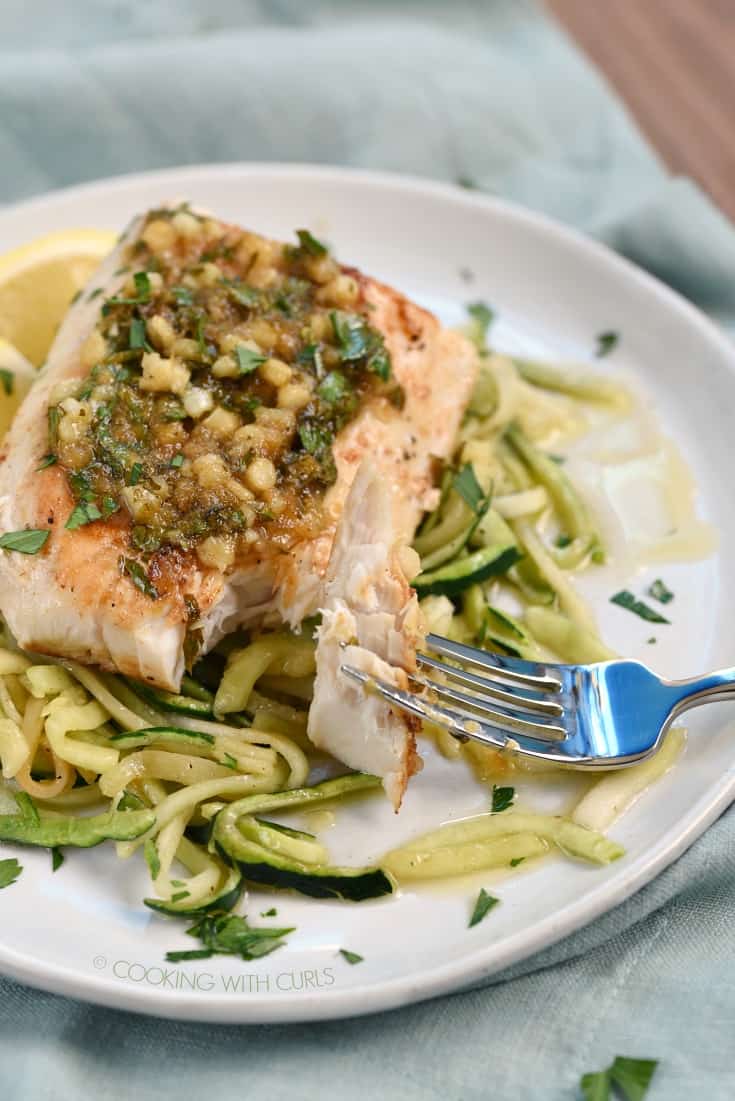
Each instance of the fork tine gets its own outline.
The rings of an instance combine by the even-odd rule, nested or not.
[[[552,715],[545,718],[543,714],[529,712],[496,704],[492,709],[488,707],[488,701],[479,696],[462,692],[450,686],[434,681],[413,677],[413,681],[422,688],[427,690],[429,694],[424,697],[431,706],[436,699],[448,701],[459,705],[462,714],[484,721],[487,715],[505,717],[509,722],[519,720],[526,723],[531,723],[543,732],[543,737],[555,740],[563,740],[568,734],[564,727],[554,723],[552,719],[561,719],[564,710],[559,707]],[[474,710],[475,714],[467,714],[466,708]]]
[[[391,704],[424,720],[445,727],[455,736],[464,740],[468,738],[498,747],[505,747],[509,738],[515,741],[525,738],[538,742],[546,743],[560,740],[566,737],[566,732],[561,728],[530,721],[484,709],[481,717],[426,701],[416,694],[399,689],[350,665],[342,664],[340,668],[342,673],[361,684],[366,690],[376,692]],[[496,736],[495,730],[502,732],[503,737]]]
[[[422,669],[435,671],[445,676],[450,683],[457,682],[475,689],[479,695],[514,709],[533,712],[543,715],[559,717],[563,714],[563,706],[552,699],[543,698],[537,693],[532,694],[522,688],[516,688],[511,691],[498,687],[486,676],[479,676],[468,671],[419,653],[416,661]],[[430,685],[435,688],[439,682],[430,679]]]
[[[563,685],[559,679],[549,674],[547,668],[542,664],[511,658],[498,654],[491,654],[433,634],[427,634],[426,643],[429,649],[444,656],[484,669],[494,676],[525,688],[540,692],[561,692]]]

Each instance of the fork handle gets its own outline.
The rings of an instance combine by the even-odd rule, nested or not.
[[[684,680],[669,682],[669,687],[675,690],[676,696],[671,713],[672,719],[693,707],[706,703],[735,699],[735,668],[731,668],[714,672],[705,676]]]

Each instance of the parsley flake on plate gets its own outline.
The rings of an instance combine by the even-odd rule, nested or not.
[[[597,347],[596,354],[597,358],[602,358],[608,355],[614,350],[618,343],[620,338],[618,333],[614,331],[607,331],[597,335]]]
[[[339,950],[341,956],[351,965],[355,965],[364,961],[364,957],[352,951],[343,948]]]
[[[649,622],[664,624],[671,623],[668,620],[644,602],[637,599],[634,594],[627,590],[622,590],[611,597],[609,601],[635,614],[641,618]]]
[[[490,895],[483,887],[479,893],[471,916],[468,925],[469,929],[480,923],[487,915],[500,901],[497,897]]]
[[[493,813],[498,813],[504,811],[512,805],[515,795],[515,789],[511,786],[499,786],[493,785],[491,809]]]
[[[674,594],[660,578],[653,581],[647,591],[649,596],[664,604],[670,603],[674,598]]]
[[[0,860],[0,888],[4,888],[13,884],[18,878],[23,870],[23,868],[15,858]]]
[[[253,960],[271,953],[283,945],[285,936],[295,928],[259,927],[250,926],[245,917],[224,911],[213,911],[204,915],[186,931],[188,935],[199,938],[203,946],[199,949],[167,952],[166,961],[173,962],[209,958],[215,955],[228,955],[237,956],[244,960]]]

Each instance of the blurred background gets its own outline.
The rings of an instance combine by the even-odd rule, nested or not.
[[[632,111],[636,119],[672,171],[695,179],[731,218],[735,218],[735,7],[734,0],[546,0],[548,9],[607,76]]]

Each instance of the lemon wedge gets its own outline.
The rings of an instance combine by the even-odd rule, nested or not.
[[[15,348],[5,340],[0,339],[0,441],[4,437],[21,402],[38,374],[33,365]]]
[[[116,234],[107,231],[88,229],[77,229],[57,232],[35,240],[0,257],[0,339],[9,343],[24,357],[37,367],[43,363],[58,327],[74,296],[85,284],[99,263],[116,244]]]

